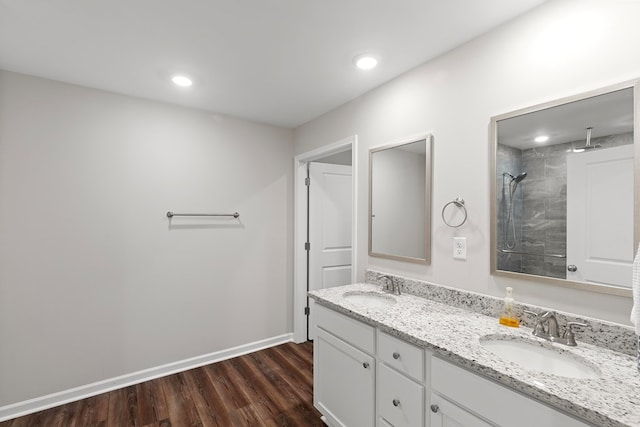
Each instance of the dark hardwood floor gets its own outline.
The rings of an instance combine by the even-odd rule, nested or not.
[[[112,426],[116,427],[133,426],[149,427],[216,426],[323,426],[319,412],[313,407],[312,352],[312,342],[300,344],[288,343],[246,355],[106,393],[86,399],[0,423],[0,427],[13,427],[38,426],[49,427]]]

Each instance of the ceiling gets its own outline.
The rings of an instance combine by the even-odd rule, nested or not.
[[[0,69],[12,71],[155,100],[192,107],[285,127],[296,127],[493,28],[544,2],[540,0],[321,0],[0,0]],[[353,67],[354,56],[371,52],[381,59],[375,70],[363,71]],[[187,89],[174,86],[168,78],[177,71],[192,76],[195,85]]]
[[[633,132],[634,109],[633,98],[633,88],[628,88],[595,96],[498,121],[498,129],[497,134],[499,143],[523,150],[534,148],[543,145],[552,145],[580,141],[586,143],[586,128],[592,127],[592,138]],[[534,138],[541,135],[546,135],[550,139],[543,144],[535,143]]]

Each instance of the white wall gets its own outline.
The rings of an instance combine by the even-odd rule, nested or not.
[[[0,406],[112,377],[292,332],[292,185],[293,131],[7,72],[0,72]],[[240,212],[240,220],[174,219],[172,228],[165,215],[168,210],[183,212]]]
[[[406,151],[399,147],[374,152],[374,172],[371,184],[373,189],[372,204],[372,237],[372,251],[376,253],[425,259],[425,205],[424,201],[425,189],[425,173],[426,159],[424,154]]]
[[[351,134],[357,134],[360,142],[359,163],[368,165],[368,148],[421,132],[434,133],[432,215],[433,219],[432,266],[423,266],[367,257],[367,191],[358,193],[359,214],[357,235],[359,251],[357,257],[360,265],[492,295],[502,296],[506,285],[514,285],[516,299],[628,324],[631,299],[557,287],[533,281],[514,281],[489,275],[489,152],[488,133],[490,117],[524,107],[640,77],[640,55],[634,54],[640,46],[640,27],[636,24],[640,11],[640,2],[627,1],[557,0],[545,4],[522,17],[469,43],[419,67],[389,83],[298,128],[295,133],[296,153],[303,153]],[[441,206],[459,196],[464,198],[470,215],[467,223],[459,229],[452,229],[444,225],[440,217]],[[466,236],[468,240],[468,260],[463,261],[452,260],[452,236]],[[367,188],[368,166],[360,168],[358,178],[360,188]]]

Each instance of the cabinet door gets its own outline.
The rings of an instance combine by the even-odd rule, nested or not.
[[[543,426],[581,427],[588,427],[585,423],[537,401],[522,395],[506,387],[438,358],[434,357],[431,361],[431,386],[434,391],[470,411],[500,426],[538,427]],[[534,416],[525,417],[521,414],[534,414]]]
[[[492,425],[437,395],[432,393],[431,396],[430,421],[430,427],[493,427]]]
[[[323,330],[318,327],[316,339],[314,341],[314,405],[328,420],[331,425],[349,427],[373,426],[375,421],[375,398],[374,391],[375,369],[375,359]]]

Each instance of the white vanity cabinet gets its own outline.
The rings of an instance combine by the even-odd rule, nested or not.
[[[361,427],[365,426],[424,427],[425,411],[425,354],[424,350],[349,317],[320,305],[315,305],[316,337],[314,344],[314,405],[324,416],[328,424],[335,427]]]
[[[375,418],[375,375],[376,363],[373,355],[375,351],[375,328],[316,304],[316,338],[314,342],[314,405],[325,417],[329,425],[336,427],[374,426]]]
[[[415,346],[364,323],[320,305],[315,304],[316,338],[314,342],[314,405],[323,415],[327,424],[333,427],[517,427],[590,427],[586,423],[516,391],[449,362],[420,347]]]
[[[509,426],[530,427],[548,426],[561,427],[588,427],[589,425],[537,401],[439,358],[434,356],[431,361],[431,398],[430,413],[431,427],[466,427]]]

